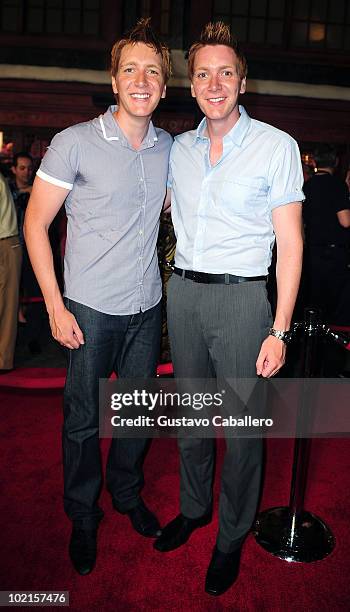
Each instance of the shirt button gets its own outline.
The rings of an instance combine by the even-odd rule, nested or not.
[[[139,230],[139,235],[143,235],[143,231],[141,230]]]

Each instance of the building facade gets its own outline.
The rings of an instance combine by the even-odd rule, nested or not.
[[[332,142],[338,146],[344,168],[349,159],[350,127],[350,0],[342,0],[175,0],[2,0],[0,4],[0,126],[3,161],[14,150],[30,149],[36,159],[42,156],[49,141],[56,132],[71,124],[90,119],[100,113],[113,101],[109,73],[109,52],[114,41],[141,16],[151,15],[153,25],[171,47],[174,70],[166,98],[157,111],[155,122],[174,134],[193,128],[201,117],[191,97],[186,72],[186,50],[208,20],[221,19],[230,23],[246,54],[249,68],[247,92],[244,97],[244,104],[251,115],[287,131],[296,138],[304,151],[315,142]]]

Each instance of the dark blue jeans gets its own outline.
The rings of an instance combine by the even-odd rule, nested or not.
[[[105,314],[66,298],[66,306],[74,315],[84,335],[85,344],[74,350],[69,350],[67,376],[64,394],[63,457],[64,479],[64,507],[69,519],[87,528],[96,526],[103,516],[98,500],[102,485],[102,470],[99,437],[99,379],[109,377],[114,370],[120,378],[141,378],[154,377],[159,356],[161,325],[161,304],[149,310],[132,315],[121,316]],[[147,443],[147,439],[112,439],[108,457],[106,477],[107,487],[112,496],[114,506],[121,512],[126,512],[138,504],[142,487],[144,483],[142,465]]]

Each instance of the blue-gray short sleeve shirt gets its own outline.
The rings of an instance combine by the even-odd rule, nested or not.
[[[93,120],[70,127],[54,137],[37,173],[41,179],[70,190],[65,202],[68,221],[65,260],[65,296],[107,314],[132,314],[149,309],[158,303],[161,298],[161,283],[156,248],[159,225],[159,218],[165,196],[169,154],[172,141],[171,136],[151,123],[140,149],[136,150],[129,144],[113,115],[117,107],[111,106],[105,114]]]

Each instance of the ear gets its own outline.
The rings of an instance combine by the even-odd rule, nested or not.
[[[245,93],[246,89],[246,77],[245,77],[241,80],[240,89],[240,94],[241,94]]]
[[[193,84],[191,82],[191,96],[194,98],[196,98],[196,96]]]
[[[113,75],[111,79],[112,85],[112,89],[114,94],[118,94],[118,91],[115,78]]]
[[[161,98],[165,98],[166,96],[166,86],[165,84],[162,92],[161,97]]]

